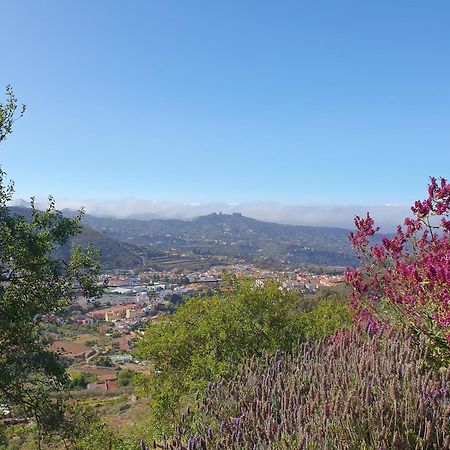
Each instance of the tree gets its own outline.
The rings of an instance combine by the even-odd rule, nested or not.
[[[155,371],[145,385],[154,402],[153,412],[155,417],[171,420],[171,414],[175,414],[182,399],[202,390],[212,381],[233,376],[245,358],[273,353],[277,350],[288,351],[294,348],[300,340],[314,334],[309,330],[315,327],[309,323],[315,316],[310,317],[305,309],[309,310],[312,306],[297,293],[280,289],[277,283],[269,282],[262,286],[252,280],[235,282],[229,281],[234,283],[228,292],[205,297],[194,297],[189,299],[176,310],[174,314],[148,326],[143,337],[138,342],[137,354],[141,360],[150,360]],[[335,322],[323,331],[333,333],[337,329],[348,324],[350,319],[348,308],[343,308],[341,303],[336,305],[333,318]],[[334,307],[330,302],[327,312],[331,314]]]
[[[94,359],[94,364],[99,367],[114,367],[114,364],[109,356],[99,356]]]
[[[79,248],[74,247],[68,260],[56,259],[54,251],[80,232],[82,212],[72,219],[65,218],[56,208],[54,200],[50,197],[47,209],[41,212],[36,207],[32,198],[29,215],[15,215],[8,206],[14,192],[13,183],[6,184],[6,174],[0,167],[0,404],[6,404],[17,414],[34,418],[41,432],[52,432],[60,426],[64,418],[64,403],[65,391],[69,380],[64,367],[56,355],[47,348],[48,343],[40,328],[48,315],[61,313],[79,291],[89,298],[99,297],[104,287],[96,284],[99,272],[98,255],[90,248],[84,252]],[[6,88],[6,103],[0,103],[0,145],[11,132],[14,121],[24,113],[25,107],[17,114],[17,101],[10,86]]]
[[[70,374],[69,389],[82,389],[86,388],[89,383],[95,381],[96,377],[95,375],[83,373],[81,372],[75,372]]]
[[[177,293],[174,293],[168,296],[167,297],[168,301],[174,305],[178,305],[182,303],[184,299],[183,300],[183,296]]]
[[[136,374],[136,372],[130,369],[123,369],[118,372],[117,377],[117,381],[119,386],[130,386],[134,385],[134,381]]]
[[[411,208],[414,217],[405,219],[403,227],[399,225],[395,234],[391,239],[384,237],[380,245],[371,245],[371,238],[378,230],[369,214],[364,218],[356,217],[355,222],[357,231],[349,235],[361,262],[362,267],[347,270],[346,277],[352,288],[352,302],[361,317],[368,319],[371,327],[378,326],[382,322],[388,321],[392,323],[399,322],[428,337],[436,357],[448,365],[450,358],[450,185],[443,177],[438,181],[432,177],[428,186],[428,198],[423,201],[416,201]]]

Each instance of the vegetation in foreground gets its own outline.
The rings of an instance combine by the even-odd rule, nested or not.
[[[31,218],[13,215],[7,206],[14,192],[12,183],[6,184],[6,175],[0,168],[0,399],[0,403],[20,417],[32,418],[37,425],[39,435],[56,432],[63,424],[65,393],[68,379],[63,365],[56,354],[47,349],[47,342],[40,329],[46,315],[62,311],[74,297],[78,287],[90,298],[95,297],[102,291],[102,286],[97,286],[99,265],[92,250],[82,251],[74,246],[68,258],[64,260],[54,257],[54,251],[80,232],[80,215],[72,219],[64,218],[55,207],[54,201],[50,197],[48,208],[42,212],[37,210],[32,201]],[[0,103],[0,145],[12,130],[13,122],[24,113],[25,106],[17,116],[17,101],[11,88],[6,87],[7,103]]]
[[[450,185],[443,177],[438,181],[431,176],[428,188],[428,197],[422,201],[416,201],[411,208],[413,216],[405,218],[403,226],[399,225],[393,238],[389,239],[385,237],[379,245],[371,245],[371,241],[378,230],[369,214],[364,218],[356,217],[355,222],[357,231],[349,235],[362,264],[361,268],[348,269],[346,275],[347,280],[352,288],[351,301],[359,316],[368,320],[374,329],[384,322],[407,325],[417,335],[424,335],[428,337],[435,357],[439,358],[442,364],[449,366],[450,358]]]
[[[417,343],[408,338],[408,334],[390,331],[370,336],[359,332],[341,333],[315,344],[304,343],[293,353],[283,354],[279,353],[267,358],[251,358],[231,381],[210,384],[205,394],[183,417],[177,428],[178,432],[174,438],[157,444],[155,448],[184,449],[298,449],[443,449],[450,448],[449,412],[450,402],[449,382],[450,370],[434,371],[425,364],[428,354],[427,343],[423,340]]]

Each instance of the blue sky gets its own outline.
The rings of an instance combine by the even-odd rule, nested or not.
[[[450,176],[450,3],[446,1],[272,1],[258,0],[196,1],[17,0],[1,2],[2,55],[0,65],[0,86],[11,82],[17,95],[29,109],[1,150],[1,165],[15,181],[18,197],[55,195],[57,199],[108,201],[132,198],[165,202],[273,202],[287,204],[408,204],[424,195],[428,176]]]

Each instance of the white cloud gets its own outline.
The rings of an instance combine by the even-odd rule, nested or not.
[[[189,202],[191,203],[157,201],[132,198],[128,198],[114,201],[78,200],[57,199],[57,206],[60,210],[66,208],[76,210],[84,206],[87,213],[96,216],[126,218],[150,219],[155,218],[174,218],[187,220],[214,212],[222,212],[228,214],[239,212],[246,216],[261,220],[295,225],[330,226],[336,227],[352,228],[354,215],[365,215],[368,211],[380,227],[385,231],[391,231],[399,224],[403,222],[403,218],[410,215],[410,207],[403,205],[328,205],[324,204],[290,205],[273,202],[227,203],[223,202],[207,203]],[[37,200],[38,205],[45,206],[45,200]]]

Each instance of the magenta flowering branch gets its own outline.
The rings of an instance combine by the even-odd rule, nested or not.
[[[448,353],[450,348],[450,185],[443,177],[438,181],[432,176],[428,188],[428,198],[423,201],[416,201],[411,208],[414,217],[405,219],[403,226],[399,225],[392,238],[383,237],[381,244],[371,246],[371,239],[379,230],[369,212],[365,218],[355,217],[356,232],[350,233],[349,238],[361,262],[361,267],[346,270],[346,279],[352,288],[351,304],[358,310],[360,317],[375,323],[386,320],[386,309],[395,313],[396,318],[431,337],[439,350]],[[433,224],[439,218],[438,225]]]

